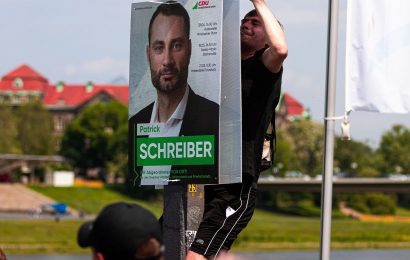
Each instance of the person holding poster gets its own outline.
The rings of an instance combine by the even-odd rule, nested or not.
[[[259,175],[263,142],[269,123],[274,115],[274,110],[279,100],[282,74],[282,65],[288,53],[286,38],[280,24],[271,12],[264,0],[251,0],[255,8],[243,18],[240,29],[241,33],[242,103],[242,136],[243,148],[242,152],[243,162],[242,168],[243,172],[242,178],[243,182],[239,184],[211,185],[205,186],[205,212],[194,240],[187,255],[187,259],[204,259],[218,256],[221,251],[229,250],[232,244],[239,234],[246,226],[252,217],[255,205],[257,182]]]
[[[219,121],[219,105],[194,93],[192,89],[187,82],[189,65],[191,56],[190,19],[187,11],[182,5],[174,1],[169,1],[160,5],[153,14],[149,23],[148,42],[146,53],[150,69],[152,83],[156,91],[157,96],[156,100],[130,118],[130,126],[137,126],[138,132],[143,132],[137,139],[136,157],[142,161],[152,159],[153,164],[137,163],[136,171],[141,177],[141,184],[147,185],[154,184],[161,184],[158,179],[163,181],[162,185],[167,185],[169,180],[174,181],[185,182],[194,180],[199,183],[217,183],[218,169],[218,143]],[[153,137],[162,139],[156,143],[150,143]],[[138,140],[144,140],[148,142],[138,146]],[[195,160],[196,164],[190,163]],[[130,160],[134,160],[133,155]]]

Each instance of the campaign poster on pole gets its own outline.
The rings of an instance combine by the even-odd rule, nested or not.
[[[178,1],[141,2],[132,4],[130,50],[129,131],[129,169],[132,180],[141,185],[167,185],[174,182],[183,183],[211,184],[241,182],[241,172],[236,169],[241,159],[237,151],[240,144],[240,93],[236,90],[240,87],[239,46],[237,60],[226,58],[233,66],[226,65],[229,69],[222,68],[225,64],[223,54],[226,47],[222,40],[230,36],[225,34],[224,15],[237,9],[239,14],[239,3],[232,5],[219,0],[197,1]],[[237,149],[233,153],[221,155],[221,139],[226,148]],[[239,37],[239,19],[237,20],[238,30],[234,33]],[[225,160],[227,165],[222,167]]]

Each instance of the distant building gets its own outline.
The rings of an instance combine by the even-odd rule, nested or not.
[[[128,104],[128,85],[119,85],[95,84],[91,82],[84,84],[67,84],[62,81],[60,81],[55,84],[50,84],[47,78],[27,65],[22,65],[1,77],[0,85],[0,103],[7,103],[13,106],[18,106],[33,100],[39,100],[43,103],[44,107],[52,113],[54,122],[54,130],[56,135],[61,135],[68,123],[86,107],[96,102],[106,102],[110,100],[115,99],[126,105]]]
[[[286,92],[282,92],[279,103],[276,109],[276,126],[279,128],[286,125],[290,122],[312,118],[309,110],[304,108],[304,106],[297,100]]]
[[[95,84],[91,82],[84,84],[70,84],[60,81],[55,84],[49,83],[48,79],[28,65],[22,65],[2,76],[0,83],[0,103],[7,103],[15,107],[33,100],[39,100],[43,103],[44,107],[52,113],[54,122],[54,130],[56,135],[62,134],[67,124],[89,105],[98,102],[106,102],[110,100],[115,99],[126,105],[128,104],[128,85]],[[305,109],[301,103],[287,93],[282,93],[279,105],[276,110],[278,128],[289,122],[297,120],[310,118],[310,113]]]

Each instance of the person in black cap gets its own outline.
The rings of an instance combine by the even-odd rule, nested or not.
[[[121,202],[107,205],[100,213],[95,220],[82,224],[78,232],[77,241],[80,247],[91,247],[93,252],[93,260],[106,260],[151,259],[149,260],[163,259],[162,255],[164,250],[160,225],[155,216],[147,210],[136,204]]]
[[[0,249],[0,260],[7,260],[7,258],[5,254],[1,248]]]

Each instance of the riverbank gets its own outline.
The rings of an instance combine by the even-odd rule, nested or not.
[[[28,215],[17,220],[8,218],[0,219],[0,247],[6,250],[7,254],[32,255],[43,254],[47,255],[56,254],[85,254],[89,251],[79,248],[76,243],[77,228],[86,220],[77,218],[60,218],[58,222],[49,218],[38,218]],[[233,250],[256,252],[284,250],[318,250],[320,237],[320,217],[303,217],[274,213],[270,211],[258,209],[255,213],[247,228],[241,233],[233,246]],[[333,219],[332,226],[332,249],[366,249],[389,248],[410,248],[410,224],[401,222],[362,222],[358,220],[345,217],[338,217]],[[36,186],[33,189],[59,202],[65,202],[71,207],[85,212],[88,219],[99,212],[105,205],[117,201],[131,201],[136,202],[153,211],[158,217],[161,213],[161,196],[138,190],[139,194],[129,193],[120,187],[92,188],[81,187],[59,188]]]
[[[257,210],[248,227],[242,232],[233,246],[233,250],[240,251],[261,252],[283,250],[318,250],[320,234],[320,218],[295,217],[276,214],[264,211]],[[84,222],[80,220],[70,220],[62,218],[59,222],[53,220],[37,219],[0,220],[0,247],[4,249],[7,254],[29,255],[34,254],[86,254],[89,250],[79,248],[76,243],[76,236],[78,228]],[[410,248],[410,225],[406,223],[366,223],[350,219],[334,219],[332,226],[332,249],[339,249]]]

